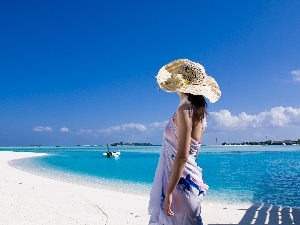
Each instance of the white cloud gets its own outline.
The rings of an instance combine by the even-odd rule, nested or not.
[[[256,115],[249,115],[244,112],[238,115],[232,115],[230,111],[226,110],[221,110],[218,112],[210,112],[208,119],[208,123],[212,123],[208,126],[216,130],[236,130],[250,128],[256,128],[277,127],[281,127],[289,125],[295,125],[300,124],[300,108],[296,108],[288,107],[285,108],[280,106],[273,108],[269,111],[262,112]]]
[[[79,133],[82,134],[86,134],[93,133],[93,130],[88,130],[80,129]]]
[[[289,72],[291,73],[289,74],[292,74],[292,77],[295,82],[300,82],[300,70],[294,70]]]
[[[169,121],[165,121],[161,122],[154,122],[149,124],[149,127],[153,128],[164,129],[168,122]]]
[[[61,129],[60,127],[60,131],[64,133],[67,133],[72,131],[70,129],[66,127],[62,127]]]
[[[123,124],[122,126],[122,130],[135,129],[139,131],[146,131],[147,129],[147,127],[146,126],[142,124],[137,124],[132,123],[128,124]]]
[[[78,133],[76,134],[78,135],[82,135],[89,136],[98,137],[98,133],[96,131],[89,129],[91,130],[80,129]]]
[[[51,132],[54,130],[50,127],[37,126],[33,128],[33,131],[38,132]]]
[[[104,133],[109,134],[114,132],[129,131],[136,131],[143,132],[148,130],[148,129],[145,125],[141,124],[129,123],[128,124],[124,124],[119,126],[115,126],[104,129],[97,130],[97,132],[102,133]]]
[[[219,144],[223,141],[236,141],[263,140],[267,137],[271,139],[291,138],[295,138],[295,134],[294,130],[299,130],[300,124],[300,108],[286,107],[279,106],[281,107],[275,107],[267,111],[260,112],[253,115],[248,114],[245,112],[235,115],[228,110],[222,110],[214,112],[210,112],[207,118],[208,127],[202,141],[215,144],[217,136]],[[160,143],[162,137],[162,133],[168,122],[169,121],[164,121],[160,122],[155,122],[147,124],[131,123],[127,123],[97,130],[87,129],[82,129],[76,134],[88,137],[95,137],[98,141],[111,142],[122,140],[132,142],[141,142]]]

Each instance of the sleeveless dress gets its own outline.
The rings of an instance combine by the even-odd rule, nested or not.
[[[202,225],[201,210],[201,203],[205,194],[208,189],[208,185],[202,180],[202,170],[195,161],[200,147],[200,143],[191,138],[189,156],[182,175],[178,182],[175,189],[172,194],[172,202],[171,209],[174,213],[174,216],[168,217],[164,212],[162,208],[166,190],[169,181],[174,158],[177,152],[178,138],[178,132],[176,124],[174,122],[174,117],[169,122],[164,130],[163,141],[158,164],[155,174],[154,181],[152,187],[148,209],[150,217],[149,225]],[[180,105],[187,103],[190,107],[190,117],[192,114],[192,107],[187,98],[183,98]],[[203,124],[206,126],[205,121]]]

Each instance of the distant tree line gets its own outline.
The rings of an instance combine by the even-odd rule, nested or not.
[[[127,145],[132,146],[152,146],[152,144],[150,143],[124,143],[122,140],[121,142],[115,143],[110,144],[110,146],[122,146],[124,145],[129,146]]]
[[[270,140],[262,142],[245,142],[235,143],[231,143],[223,142],[222,145],[291,145],[296,144],[300,145],[300,139],[296,140],[293,140],[295,141],[290,140],[274,141]]]

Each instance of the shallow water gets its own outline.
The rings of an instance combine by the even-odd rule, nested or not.
[[[198,164],[203,168],[203,177],[210,187],[207,196],[206,201],[254,203],[262,202],[268,204],[287,206],[300,207],[300,190],[298,186],[300,183],[300,146],[202,146],[200,155],[197,160]],[[17,168],[41,175],[56,179],[109,189],[144,195],[149,195],[159,155],[160,146],[144,147],[129,147],[124,146],[118,147],[121,151],[121,155],[118,159],[102,157],[102,153],[106,150],[105,147],[61,147],[57,148],[53,147],[15,148],[0,148],[0,150],[42,152],[48,153],[48,156],[21,159],[12,161],[11,164]]]

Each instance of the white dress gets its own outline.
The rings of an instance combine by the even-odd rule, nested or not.
[[[201,143],[191,138],[190,146],[189,157],[181,177],[172,195],[172,202],[171,209],[174,213],[174,216],[168,217],[163,211],[162,207],[168,182],[169,182],[173,161],[177,151],[178,137],[178,131],[173,117],[167,125],[164,131],[163,141],[158,164],[155,174],[154,180],[151,192],[148,210],[150,215],[149,225],[202,225],[201,210],[201,203],[209,185],[206,185],[202,178],[202,169],[197,164],[195,160]],[[192,113],[192,108],[189,101],[185,98],[181,102],[180,106],[185,103],[189,104],[191,110],[190,117]]]

